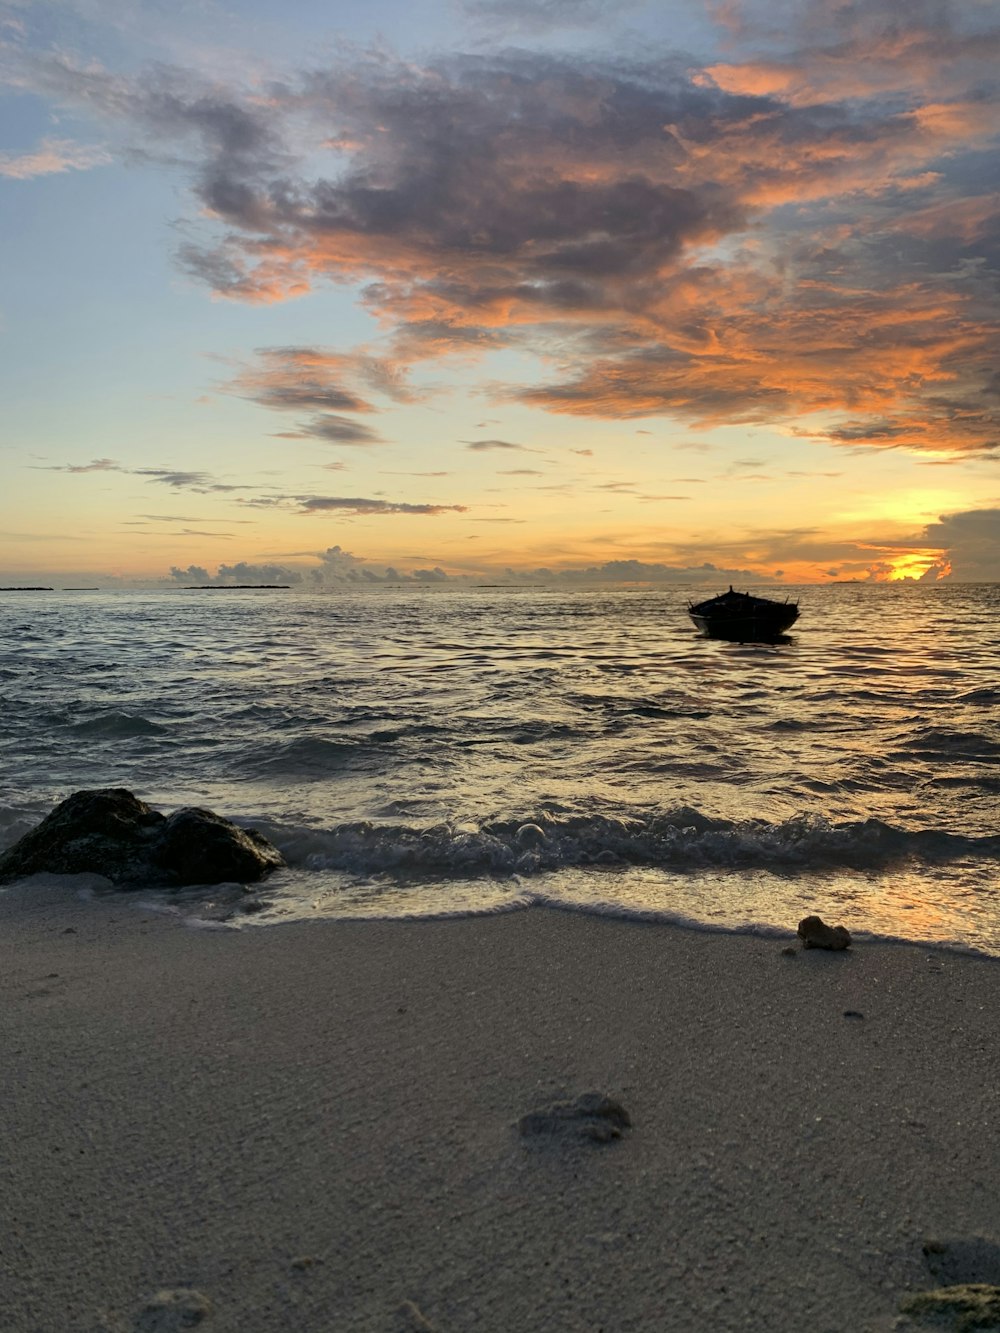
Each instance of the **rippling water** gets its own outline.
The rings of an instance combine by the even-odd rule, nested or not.
[[[496,910],[539,899],[577,908],[659,914],[723,926],[793,925],[806,910],[818,910],[862,931],[967,944],[1000,954],[1000,724],[1000,585],[896,585],[781,589],[801,599],[802,616],[786,644],[740,645],[703,639],[686,616],[686,600],[714,590],[386,589],[340,594],[238,591],[0,593],[0,733],[6,789],[0,795],[0,846],[9,844],[73,789],[125,785],[160,808],[197,803],[264,830],[283,850],[290,866],[264,890],[264,915],[379,915]]]

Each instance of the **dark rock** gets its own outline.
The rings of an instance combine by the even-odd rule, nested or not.
[[[798,925],[797,934],[803,941],[805,948],[817,948],[836,951],[848,949],[851,944],[851,936],[847,929],[841,925],[833,926],[826,925],[819,916],[814,915],[804,918]]]
[[[518,1122],[518,1130],[523,1136],[546,1135],[576,1138],[581,1137],[598,1142],[608,1142],[622,1137],[623,1130],[631,1126],[630,1114],[619,1102],[600,1092],[583,1093],[573,1101],[557,1101],[523,1116]]]
[[[284,863],[278,851],[256,831],[241,829],[209,811],[186,807],[167,818],[124,789],[102,789],[73,793],[0,858],[0,882],[41,872],[64,874],[96,872],[121,885],[175,887],[190,884],[259,880]]]
[[[258,880],[283,863],[280,854],[258,831],[241,829],[212,812],[194,807],[188,807],[177,811],[165,819],[158,842],[156,861],[176,879],[177,884],[216,883],[232,880],[242,882]]]
[[[847,1019],[856,1020],[864,1020],[864,1014],[860,1011],[848,1009],[848,1010],[843,1011],[843,1017]]]
[[[148,1300],[134,1323],[135,1333],[177,1333],[181,1330],[197,1326],[210,1317],[213,1308],[211,1302],[203,1293],[190,1288],[163,1289]]]
[[[147,858],[158,828],[165,818],[123,788],[75,792],[53,810],[46,818],[0,857],[0,878],[6,879],[45,871],[68,874],[98,872],[112,879],[122,879],[137,860]]]

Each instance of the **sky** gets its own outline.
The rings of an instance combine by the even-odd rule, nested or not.
[[[0,0],[0,498],[0,584],[108,585],[286,581],[320,587],[376,580],[761,583],[1000,580],[1000,9],[984,0],[655,0],[284,0]]]

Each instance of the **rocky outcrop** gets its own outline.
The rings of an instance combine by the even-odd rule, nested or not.
[[[843,925],[829,926],[818,916],[813,915],[805,918],[798,925],[797,934],[803,940],[804,948],[816,948],[836,951],[848,949],[851,944],[851,937],[849,932]]]
[[[251,829],[242,829],[209,811],[190,807],[166,817],[124,789],[100,789],[73,793],[0,858],[0,882],[40,872],[68,874],[91,872],[100,874],[123,886],[179,886],[230,881],[257,882],[284,863],[280,854],[262,835]]]

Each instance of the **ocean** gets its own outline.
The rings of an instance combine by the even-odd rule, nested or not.
[[[140,894],[144,903],[230,927],[318,917],[393,917],[506,911],[540,902],[572,910],[643,916],[734,930],[788,930],[813,911],[858,932],[1000,953],[1000,586],[891,583],[771,589],[800,600],[801,618],[783,643],[742,645],[701,638],[686,615],[686,605],[722,588],[369,586],[341,592],[262,590],[0,592],[0,847],[7,847],[74,789],[125,786],[161,810],[196,804],[263,831],[283,851],[289,866],[256,891],[251,916],[233,889],[198,895]]]

